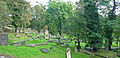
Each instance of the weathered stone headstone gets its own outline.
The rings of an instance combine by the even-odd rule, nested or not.
[[[13,44],[13,46],[21,46],[21,44]]]
[[[77,52],[76,41],[75,43],[74,52]]]
[[[13,46],[17,46],[26,45],[26,41],[22,40],[23,41],[13,41],[12,45],[13,43]]]
[[[66,58],[71,58],[71,52],[70,48],[67,48],[65,54]]]
[[[106,43],[105,45],[105,51],[108,51],[109,49],[108,45]]]
[[[34,28],[33,31],[34,35],[36,32],[36,30]]]
[[[44,35],[42,34],[44,34],[44,30],[42,28],[40,31],[40,34]]]
[[[28,34],[32,33],[31,32],[31,28],[28,28],[27,31]]]
[[[45,48],[41,48],[40,50],[44,53],[49,53],[50,51],[49,50]]]
[[[54,50],[54,47],[52,46],[51,45],[50,50]]]
[[[48,42],[54,42],[59,40],[48,40]]]
[[[16,35],[16,38],[20,38],[20,35]]]
[[[27,41],[30,41],[29,37],[28,39],[27,37]]]
[[[45,39],[49,39],[49,31],[47,30],[45,30]]]
[[[70,43],[70,41],[64,41],[64,43]]]
[[[36,41],[37,39],[37,37],[33,37],[32,39]]]
[[[2,33],[2,29],[0,29],[0,45],[8,45],[8,34],[4,34]]]
[[[33,44],[26,44],[26,47],[35,47],[37,45]]]
[[[120,48],[120,39],[119,41],[119,50]]]

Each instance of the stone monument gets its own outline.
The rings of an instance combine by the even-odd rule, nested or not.
[[[49,31],[47,30],[45,30],[45,38],[48,39],[49,39]]]
[[[71,52],[70,48],[67,48],[66,51],[65,55],[66,57],[67,58],[71,58]]]
[[[8,35],[7,34],[3,34],[1,27],[0,30],[0,45],[5,46],[3,45],[8,45]]]

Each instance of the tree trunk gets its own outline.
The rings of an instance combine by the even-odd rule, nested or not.
[[[17,34],[17,27],[15,27],[15,31]]]
[[[78,43],[77,50],[78,48],[78,52],[80,52],[81,46],[80,45],[80,41],[81,40],[77,39]]]
[[[97,47],[93,46],[93,52],[97,52],[98,48],[97,50]]]

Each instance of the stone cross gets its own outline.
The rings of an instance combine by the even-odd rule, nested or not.
[[[71,52],[70,48],[67,48],[66,51],[65,55],[66,57],[67,58],[71,58]]]

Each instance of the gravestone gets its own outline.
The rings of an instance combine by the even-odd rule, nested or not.
[[[8,45],[8,34],[3,34],[1,27],[0,29],[0,45]]]
[[[74,52],[77,52],[76,41],[75,43]]]
[[[70,48],[67,48],[65,54],[66,58],[71,58],[71,52]]]
[[[105,43],[105,51],[108,51],[109,49],[108,45]]]
[[[27,31],[28,34],[32,33],[31,32],[31,28],[28,28]]]
[[[54,47],[52,46],[51,45],[50,50],[54,50]]]
[[[28,39],[27,37],[27,41],[30,41],[29,37]]]
[[[49,39],[49,31],[47,30],[45,30],[45,39]]]
[[[26,47],[36,47],[36,45],[34,44],[26,44]]]
[[[13,43],[13,46],[17,46],[26,45],[26,41],[22,40],[23,41],[13,41],[12,45]]]
[[[119,41],[119,50],[120,48],[120,39]]]
[[[20,35],[16,35],[16,38],[20,38]]]
[[[44,35],[42,34],[44,34],[44,30],[42,28],[40,31],[40,34]]]
[[[36,32],[36,30],[34,28],[33,31],[34,35]]]
[[[45,48],[41,48],[40,50],[44,53],[49,53],[50,51],[49,50]]]
[[[59,40],[48,40],[48,42],[54,42]]]

